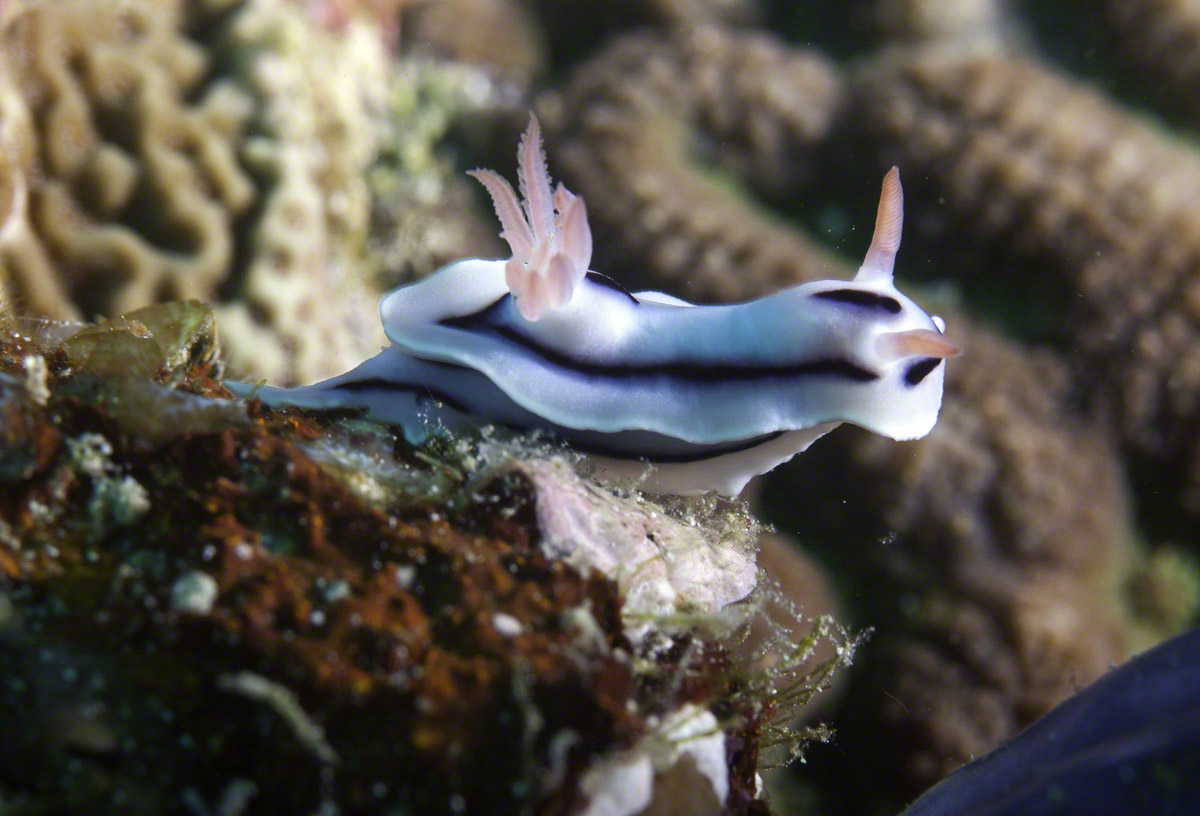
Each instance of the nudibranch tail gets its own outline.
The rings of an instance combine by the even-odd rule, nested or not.
[[[523,202],[519,201],[511,185],[495,172],[481,169],[468,173],[485,187],[492,199],[502,227],[501,234],[514,254],[505,264],[506,282],[520,313],[526,320],[535,321],[568,303],[586,274],[592,251],[592,238],[583,199],[571,193],[560,183],[553,192],[541,140],[540,128],[535,116],[531,115],[530,123],[523,135],[518,152],[518,176]]]
[[[855,280],[864,281],[875,279],[892,279],[895,260],[900,244],[903,222],[903,192],[897,167],[892,167],[886,175],[883,184],[872,241]]]

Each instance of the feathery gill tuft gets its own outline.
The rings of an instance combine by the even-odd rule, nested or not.
[[[502,227],[501,237],[509,244],[513,256],[505,263],[506,281],[521,314],[527,320],[534,321],[569,302],[578,284],[586,275],[592,252],[592,238],[583,199],[571,193],[560,183],[553,191],[546,164],[538,120],[531,114],[530,123],[523,136],[518,151],[518,175],[523,205],[509,183],[494,171],[481,169],[468,172],[489,192]]]

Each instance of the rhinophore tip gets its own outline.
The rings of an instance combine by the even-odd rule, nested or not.
[[[863,263],[855,280],[888,279],[892,278],[896,254],[900,245],[903,222],[903,192],[897,167],[892,167],[886,175],[883,184],[873,238]]]

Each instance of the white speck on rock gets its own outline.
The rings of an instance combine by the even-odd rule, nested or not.
[[[407,590],[413,586],[416,576],[416,568],[411,565],[401,565],[396,567],[395,575],[398,586],[402,589]]]
[[[23,363],[25,374],[25,388],[31,399],[40,406],[45,406],[49,400],[50,394],[48,383],[48,370],[45,358],[39,354],[33,354],[24,358]]]
[[[520,621],[513,616],[505,613],[496,613],[492,620],[493,626],[498,633],[506,637],[514,637],[522,633],[523,627]]]
[[[180,576],[171,587],[170,604],[174,611],[196,614],[206,614],[210,612],[219,592],[217,583],[208,573],[193,571]]]

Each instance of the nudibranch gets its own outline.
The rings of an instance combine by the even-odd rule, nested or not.
[[[458,430],[492,423],[548,432],[596,458],[602,468],[617,475],[641,477],[643,489],[674,494],[737,494],[751,477],[774,469],[844,421],[901,441],[925,436],[935,424],[943,392],[944,359],[959,352],[943,335],[944,325],[894,288],[892,273],[902,226],[902,191],[895,167],[885,177],[874,235],[864,263],[853,281],[812,281],[751,302],[728,305],[693,305],[658,292],[630,293],[609,278],[587,269],[592,245],[583,201],[560,185],[552,194],[536,120],[532,119],[519,148],[518,168],[523,204],[506,181],[492,171],[474,171],[492,197],[513,256],[508,260],[463,260],[383,297],[380,314],[391,346],[348,373],[314,385],[289,389],[228,384],[235,393],[256,395],[269,405],[314,409],[359,408],[374,420],[400,426],[411,443],[420,443],[434,427]]]

